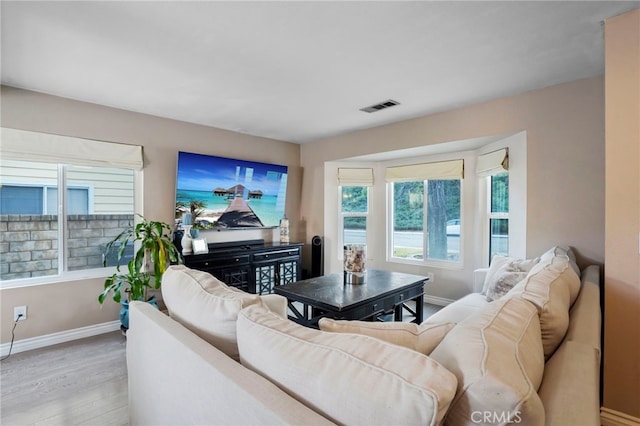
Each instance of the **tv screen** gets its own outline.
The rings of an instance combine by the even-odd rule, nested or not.
[[[287,180],[287,166],[183,152],[179,152],[177,165],[176,216],[179,219],[183,213],[192,212],[192,222],[200,224],[205,228],[226,228],[273,227],[278,226],[280,219],[284,216]]]

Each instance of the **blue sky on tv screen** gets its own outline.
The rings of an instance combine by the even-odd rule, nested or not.
[[[177,185],[177,190],[206,191],[211,191],[217,188],[227,189],[241,183],[250,190],[260,190],[266,195],[278,195],[282,178],[286,176],[288,168],[286,166],[226,158],[192,153],[179,152],[178,158]]]

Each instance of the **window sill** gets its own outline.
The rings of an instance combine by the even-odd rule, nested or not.
[[[107,267],[105,268],[100,268],[66,272],[60,275],[47,276],[32,278],[16,279],[14,280],[0,281],[0,290],[10,289],[34,286],[63,283],[77,281],[83,281],[89,279],[106,278],[116,272],[116,267]]]
[[[412,259],[398,258],[392,257],[387,260],[390,263],[394,263],[412,265],[424,267],[435,268],[447,269],[452,270],[460,270],[464,269],[464,264],[460,261],[456,262],[452,261],[416,260]]]

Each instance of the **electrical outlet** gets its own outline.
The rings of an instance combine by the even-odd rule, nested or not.
[[[18,320],[22,321],[27,319],[27,306],[16,306],[18,307],[14,307],[14,321]],[[21,315],[20,317],[18,316]]]

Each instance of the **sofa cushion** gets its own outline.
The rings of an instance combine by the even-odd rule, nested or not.
[[[558,257],[567,260],[568,264],[579,278],[581,274],[580,268],[578,267],[575,254],[571,248],[566,246],[554,246],[546,252],[540,256],[541,261],[548,261],[555,257]],[[573,305],[579,293],[580,289],[579,282],[578,285],[571,285],[570,290],[571,305]]]
[[[420,424],[439,425],[456,393],[456,377],[432,359],[415,351],[366,336],[340,333],[329,333],[305,327],[279,317],[260,306],[251,306],[242,310],[238,319],[238,344],[242,364],[264,376],[295,398],[322,415],[339,424],[385,425],[396,424]]]
[[[581,278],[581,290],[569,313],[570,321],[565,340],[570,341],[575,341],[587,344],[595,348],[600,352],[601,344],[602,314],[600,308],[600,268],[596,265],[590,265],[583,270]]]
[[[493,416],[500,416],[503,424],[510,422],[535,425],[544,424],[544,408],[536,392],[541,382],[544,368],[544,360],[537,309],[528,301],[517,298],[506,298],[487,304],[481,311],[464,320],[451,330],[430,356],[456,375],[458,379],[458,390],[445,419],[447,425],[472,425],[482,423],[482,413],[489,413]]]
[[[532,269],[526,278],[512,289],[506,297],[520,297],[531,302],[538,308],[545,358],[549,358],[564,338],[569,325],[569,311],[571,304],[571,293],[580,287],[580,280],[569,264],[569,260],[563,256],[555,256],[544,259]]]
[[[234,359],[239,360],[236,332],[236,323],[239,311],[248,305],[262,305],[260,297],[228,286],[217,279],[207,272],[190,269],[183,265],[176,265],[168,268],[163,276],[161,289],[163,299],[171,317],[181,323],[187,328]]]
[[[458,323],[480,310],[488,304],[485,296],[479,293],[470,293],[443,308],[426,319],[423,324]]]
[[[525,277],[532,267],[536,265],[540,260],[539,258],[531,259],[518,259],[511,257],[498,255],[494,255],[485,278],[482,294],[485,294],[489,302],[496,300],[503,296]]]
[[[414,323],[400,322],[382,322],[335,320],[330,318],[321,318],[319,322],[319,326],[321,330],[330,332],[360,334],[380,339],[393,344],[400,345],[427,355],[439,344],[444,337],[455,325],[455,323],[442,323],[430,324],[424,323],[420,325]]]
[[[599,387],[600,355],[598,349],[584,343],[572,341],[567,341],[561,345],[553,356],[545,365],[545,375],[539,390],[539,395],[545,407],[546,425],[570,425],[593,426],[600,425],[599,406]],[[571,410],[566,409],[571,406]]]

